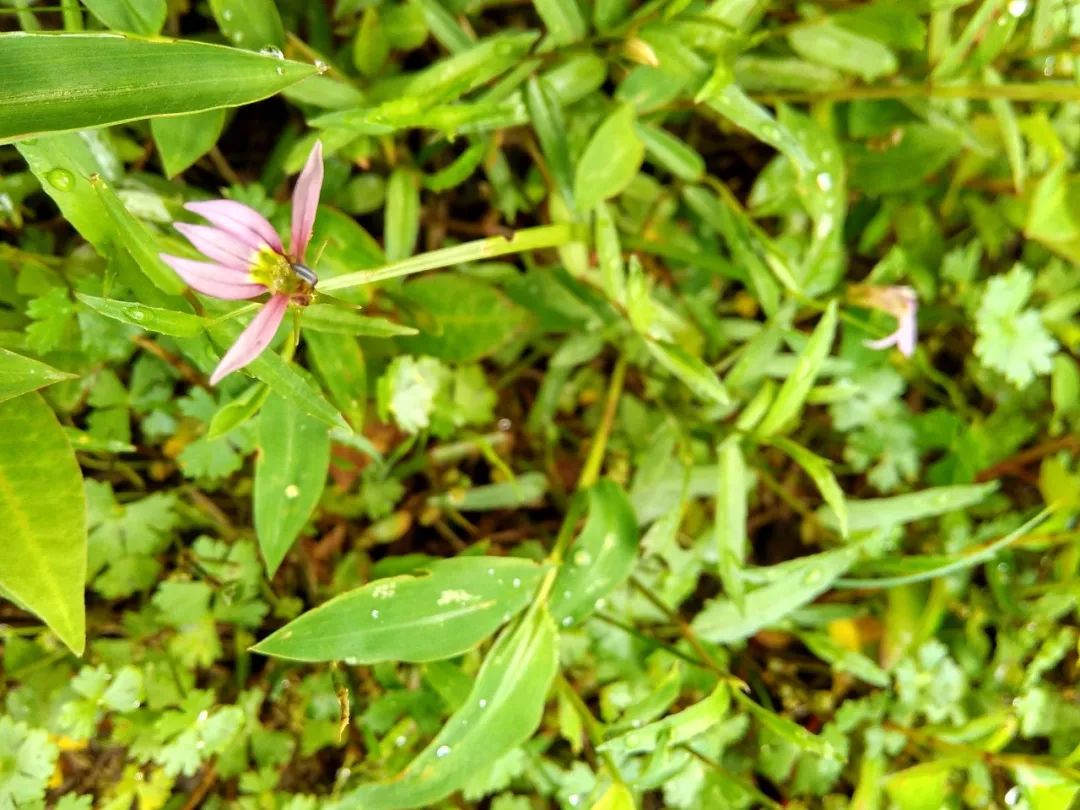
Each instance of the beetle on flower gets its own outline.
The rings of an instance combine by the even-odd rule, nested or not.
[[[269,345],[282,321],[289,303],[304,307],[310,303],[318,277],[303,261],[311,238],[323,179],[322,145],[317,140],[300,174],[293,193],[290,248],[287,253],[278,234],[265,218],[247,205],[228,199],[188,203],[184,208],[203,217],[210,225],[175,223],[174,227],[210,261],[197,261],[162,253],[161,258],[178,273],[189,286],[203,294],[225,300],[250,299],[269,291],[271,296],[223,357],[209,379],[213,385],[229,374],[251,363]]]

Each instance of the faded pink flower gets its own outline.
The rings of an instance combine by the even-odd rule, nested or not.
[[[197,261],[161,253],[161,258],[175,270],[187,284],[200,293],[225,300],[251,299],[267,291],[272,295],[223,357],[209,379],[214,385],[227,375],[249,364],[269,345],[282,321],[289,303],[305,306],[310,302],[318,277],[303,261],[312,233],[323,180],[322,145],[317,140],[298,179],[293,194],[290,250],[286,252],[278,234],[265,218],[247,205],[227,199],[185,204],[185,208],[205,218],[211,225],[175,223],[174,227],[211,261]]]
[[[914,352],[917,339],[917,321],[918,299],[914,289],[907,286],[894,286],[878,287],[859,285],[852,290],[852,299],[858,304],[880,310],[892,315],[898,320],[897,330],[881,339],[864,341],[864,345],[879,350],[896,346],[905,357],[911,357]]]

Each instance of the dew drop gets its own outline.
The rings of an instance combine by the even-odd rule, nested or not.
[[[286,498],[290,499],[294,499],[299,496],[300,490],[298,486],[294,484],[290,484],[285,487],[284,494]]]
[[[479,708],[483,709],[486,708],[486,707],[488,703],[487,699],[485,699],[481,698],[478,702]]]
[[[572,618],[568,616],[561,619],[561,625],[568,628],[572,623]]]
[[[206,721],[208,717],[208,710],[202,710],[197,717],[197,723],[202,723]]]
[[[497,421],[497,429],[502,432],[507,432],[511,430],[512,424],[511,420],[506,418],[502,418]]]
[[[487,575],[492,576],[493,576],[495,572],[494,568],[488,568],[487,571]]]
[[[823,214],[819,220],[816,227],[816,235],[820,238],[828,235],[833,230],[834,224],[833,217],[829,214]]]
[[[1004,797],[1005,804],[1011,807],[1015,806],[1019,803],[1020,797],[1020,789],[1016,786],[1014,786],[1008,790]]]
[[[570,805],[575,807],[579,805],[581,799],[580,795],[576,794],[570,794],[567,798],[567,800]]]
[[[259,50],[260,54],[278,59],[284,59],[284,54],[280,49],[274,46],[267,46]]]
[[[136,309],[132,309],[129,313],[130,317],[134,320],[142,322],[145,318],[145,314],[142,310]]]
[[[344,659],[344,663],[349,666],[357,666],[359,663],[358,658],[350,656]]]
[[[591,561],[591,556],[589,552],[583,549],[581,549],[574,554],[573,563],[580,566],[588,565]]]
[[[372,611],[371,609],[371,617],[374,619],[378,619],[380,615],[379,611],[377,609],[373,609]]]
[[[446,756],[451,752],[451,748],[446,745],[442,745],[437,748],[435,753],[437,758],[442,758]]]
[[[322,60],[316,59],[313,64],[319,73],[325,73],[328,69],[328,65]]]
[[[515,578],[512,580],[512,584],[514,588],[519,588],[521,585],[521,581],[519,578]]]
[[[280,76],[284,76],[284,68],[280,66],[276,66],[278,67],[275,67],[275,73]]]
[[[195,747],[198,751],[204,749],[206,744],[204,740],[198,740],[196,743]]]
[[[804,576],[803,580],[805,584],[812,584],[819,581],[822,577],[822,571],[818,568],[811,568]]]
[[[833,185],[832,177],[827,173],[824,172],[817,174],[815,180],[816,184],[821,191],[826,192],[830,191],[832,189]]]
[[[347,767],[343,767],[338,770],[337,777],[338,781],[345,781],[351,777],[351,769]]]
[[[1028,9],[1028,4],[1027,0],[1012,0],[1007,7],[1009,13],[1014,17],[1018,18],[1024,15]]]
[[[231,9],[226,8],[222,11],[221,15],[223,20],[227,22],[232,19],[233,14]]]
[[[400,735],[396,738],[394,743],[396,747],[402,747],[406,744],[407,740],[406,735]]]
[[[62,191],[68,191],[74,188],[75,182],[75,176],[68,170],[61,168],[56,168],[46,172],[46,178],[50,184],[56,189]]]

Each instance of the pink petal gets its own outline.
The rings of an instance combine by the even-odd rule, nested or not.
[[[246,273],[250,269],[257,254],[250,246],[227,231],[214,227],[176,222],[173,226],[192,243],[194,247],[210,259],[232,269]]]
[[[323,180],[323,165],[321,141],[316,141],[296,184],[293,194],[291,241],[291,255],[297,262],[302,262],[309,242],[311,238]]]
[[[865,340],[864,345],[871,349],[882,350],[897,345],[898,339],[898,332],[895,332],[885,337],[877,340]]]
[[[284,252],[281,240],[271,224],[259,213],[247,205],[231,200],[218,200],[187,203],[184,207],[188,210],[200,215],[217,227],[230,233],[253,249],[258,249],[262,244],[266,244],[279,254]]]
[[[266,291],[264,286],[246,282],[246,276],[241,276],[234,270],[217,264],[195,261],[163,253],[159,254],[162,260],[175,270],[187,284],[197,291],[210,296],[226,300],[236,300],[252,298]]]
[[[229,374],[249,364],[265,350],[272,340],[284,317],[289,299],[284,295],[275,295],[269,299],[225,354],[210,377],[210,385],[215,384]]]
[[[915,317],[913,313],[911,315],[907,315],[902,319],[899,327],[896,333],[897,341],[896,345],[905,357],[911,357],[914,353],[917,337],[917,330]]]

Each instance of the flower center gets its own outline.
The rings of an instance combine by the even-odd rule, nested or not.
[[[253,282],[264,286],[274,295],[283,294],[289,296],[291,302],[301,306],[310,305],[318,278],[314,271],[302,263],[292,261],[289,257],[276,252],[265,246],[255,256],[248,274]]]

